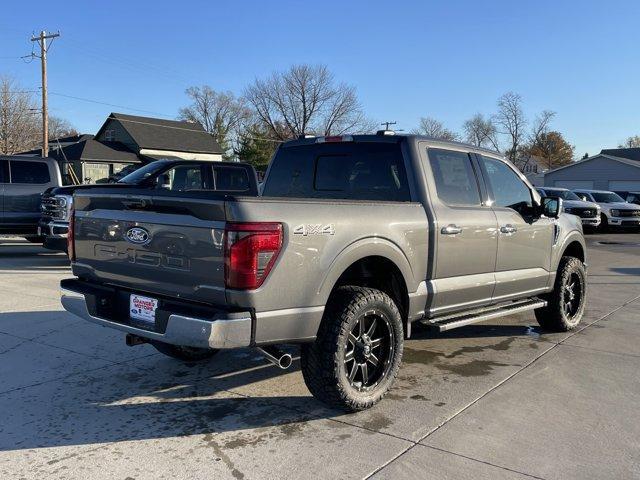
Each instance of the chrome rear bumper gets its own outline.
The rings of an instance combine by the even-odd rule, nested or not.
[[[251,345],[252,319],[249,312],[232,313],[228,312],[219,318],[215,317],[211,320],[196,318],[175,314],[171,314],[168,319],[166,329],[164,333],[155,332],[129,325],[93,316],[89,312],[84,294],[72,290],[61,288],[61,302],[64,308],[71,313],[90,322],[116,329],[148,339],[176,345],[203,348],[225,349],[245,347]]]

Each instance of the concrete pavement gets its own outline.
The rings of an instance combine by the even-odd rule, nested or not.
[[[58,280],[70,276],[65,257],[16,239],[0,239],[0,412],[0,477],[5,478],[119,478],[123,479],[194,478],[453,478],[640,478],[640,374],[640,235],[634,234],[589,235],[589,303],[580,329],[563,335],[541,332],[532,314],[522,314],[437,335],[419,328],[405,346],[405,356],[397,384],[385,400],[369,411],[348,415],[328,409],[312,398],[304,386],[297,361],[289,372],[277,371],[252,350],[223,352],[204,364],[179,362],[163,356],[149,346],[125,347],[122,333],[85,323],[61,310],[58,299]]]

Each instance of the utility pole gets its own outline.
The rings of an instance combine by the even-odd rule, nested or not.
[[[385,130],[389,130],[389,127],[392,125],[394,125],[398,122],[394,121],[386,121],[388,122],[383,122],[380,124],[385,126]]]
[[[48,157],[48,112],[47,81],[47,53],[48,49],[47,44],[48,39],[53,39],[60,36],[60,33],[47,34],[43,29],[38,36],[33,36],[31,39],[32,42],[38,42],[40,48],[41,70],[42,80],[41,78],[42,98],[42,157]],[[32,54],[37,57],[39,55]]]

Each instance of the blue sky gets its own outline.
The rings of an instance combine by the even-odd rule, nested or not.
[[[17,57],[31,52],[30,34],[41,29],[60,30],[63,36],[51,47],[49,65],[49,88],[52,93],[75,96],[171,116],[188,102],[183,92],[187,86],[206,84],[240,94],[248,82],[295,63],[325,63],[339,80],[355,85],[368,115],[377,121],[394,120],[406,131],[416,126],[421,116],[433,116],[458,131],[463,121],[476,112],[493,113],[497,97],[510,89],[522,95],[529,118],[545,108],[558,112],[554,124],[576,148],[576,156],[614,146],[630,135],[640,134],[640,55],[638,27],[640,2],[636,1],[455,1],[389,2],[205,1],[200,2],[116,1],[104,2],[40,2],[13,2],[0,19],[0,74],[13,76],[27,89],[39,87],[39,63],[25,63]],[[145,114],[138,111],[86,102],[51,94],[51,113],[69,119],[80,131],[94,133],[110,111]]]

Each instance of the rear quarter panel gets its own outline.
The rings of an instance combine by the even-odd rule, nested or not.
[[[420,203],[411,203],[264,198],[244,199],[226,204],[226,221],[245,221],[279,222],[283,224],[283,248],[271,272],[261,287],[252,291],[226,290],[227,304],[255,309],[257,318],[256,340],[263,338],[282,339],[294,332],[298,338],[314,336],[325,305],[338,278],[353,263],[367,256],[382,256],[394,262],[402,272],[409,293],[415,292],[426,277],[428,242],[428,225],[424,209]]]

